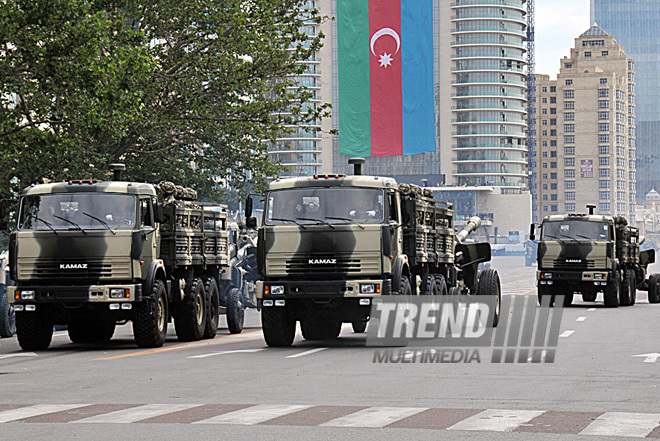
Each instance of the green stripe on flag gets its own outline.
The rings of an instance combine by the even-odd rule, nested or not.
[[[369,6],[367,0],[337,0],[338,63],[339,103],[339,153],[350,156],[371,156],[370,95],[370,78],[369,63],[370,59],[369,38]]]

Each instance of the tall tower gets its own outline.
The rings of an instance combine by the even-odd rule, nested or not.
[[[476,2],[472,0],[458,0],[443,7],[450,9],[451,30],[447,36],[440,32],[441,46],[443,38],[450,38],[449,63],[440,62],[441,66],[451,65],[451,128],[451,170],[446,172],[452,176],[452,181],[460,186],[489,186],[500,187],[503,193],[518,193],[527,188],[526,105],[526,72],[525,41],[527,37],[526,0],[503,0],[496,2]],[[443,163],[443,169],[447,170],[447,164]]]
[[[636,138],[637,160],[637,202],[643,205],[645,196],[653,188],[660,189],[660,86],[660,55],[658,51],[660,44],[660,34],[657,27],[660,22],[660,2],[651,0],[591,0],[591,20],[612,36],[625,48],[627,54],[635,60],[636,82],[636,107],[637,117]]]

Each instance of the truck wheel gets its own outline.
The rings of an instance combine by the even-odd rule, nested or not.
[[[634,271],[626,270],[624,273],[623,280],[621,281],[620,296],[620,306],[632,306],[634,303],[632,297],[632,289],[634,289],[635,282],[634,275]]]
[[[631,283],[630,281],[631,297],[631,306],[635,305],[636,301],[637,289],[636,275],[634,270],[630,270],[630,277]]]
[[[231,334],[237,334],[242,332],[244,323],[244,311],[241,299],[241,294],[238,288],[231,288],[228,294],[228,300],[226,316],[228,327]]]
[[[153,298],[134,304],[135,315],[132,322],[135,341],[138,347],[161,347],[165,341],[167,332],[168,316],[168,303],[166,291],[164,283],[157,278],[152,286]]]
[[[546,285],[540,285],[537,287],[538,297],[538,302],[539,306],[543,306],[543,298],[544,298],[548,297],[550,300],[548,306],[553,306],[555,298],[551,291],[551,289]]]
[[[574,298],[574,293],[572,292],[566,292],[564,293],[563,306],[566,307],[571,306],[573,302]]]
[[[457,287],[450,287],[448,291],[448,295],[452,296],[456,296],[461,295],[461,292],[459,288]]]
[[[649,303],[655,304],[656,303],[660,303],[660,275],[656,274],[652,274],[649,278],[648,283],[648,299]]]
[[[606,287],[604,291],[604,303],[606,307],[615,308],[619,306],[621,287],[621,280],[618,271],[615,271],[611,282]]]
[[[102,321],[96,324],[94,328],[94,341],[101,342],[105,342],[111,340],[114,334],[116,326],[116,322],[113,320],[105,320],[107,321]]]
[[[399,289],[399,294],[402,295],[411,296],[412,294],[412,289],[409,278],[407,276],[403,275],[402,274]]]
[[[90,343],[95,340],[91,321],[89,320],[79,319],[81,320],[73,320],[69,322],[67,326],[67,330],[70,340],[74,343],[82,343],[80,344]]]
[[[445,279],[443,275],[438,275],[436,279],[437,295],[443,296],[448,294],[448,290],[447,285]]]
[[[270,347],[285,347],[292,345],[295,335],[295,331],[296,321],[290,315],[285,307],[263,307],[261,313],[262,330],[266,344]]]
[[[501,290],[499,277],[497,271],[492,268],[484,270],[480,273],[478,281],[477,294],[480,295],[492,295],[496,296],[495,309],[492,320],[492,327],[496,327],[499,321],[501,304]]]
[[[207,339],[215,338],[219,323],[219,290],[214,277],[208,277],[204,279],[204,290],[207,296],[209,302],[208,307],[208,314],[206,320],[206,324],[202,338]]]
[[[32,312],[16,312],[16,326],[18,342],[22,349],[28,351],[39,350],[43,350],[48,348],[52,340],[53,326],[52,322],[45,314],[36,311]]]
[[[11,313],[11,309],[9,305],[5,294],[0,293],[0,337],[5,338],[12,337],[16,331],[15,314]]]
[[[438,294],[437,289],[437,285],[434,277],[430,275],[427,278],[425,295],[432,295],[434,296]]]
[[[366,329],[368,321],[369,320],[362,320],[358,321],[353,321],[352,324],[352,328],[355,334],[356,333],[364,333]]]
[[[324,319],[316,318],[312,319],[301,320],[301,329],[303,337],[307,340],[313,341],[318,340],[328,340],[337,338],[341,331],[342,322],[338,320],[328,319],[324,318]]]
[[[201,278],[195,277],[192,281],[191,285],[184,298],[177,307],[177,312],[174,318],[175,331],[177,336],[180,341],[195,341],[199,340],[203,337],[206,325],[207,317],[207,312],[205,295],[204,290],[204,284]]]

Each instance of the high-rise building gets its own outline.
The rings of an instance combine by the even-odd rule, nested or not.
[[[548,75],[536,75],[537,98],[536,114],[538,188],[537,209],[540,217],[557,213],[584,212],[586,204],[596,204],[598,214],[621,215],[633,222],[635,214],[635,65],[622,46],[602,29],[595,25],[575,40],[570,56],[562,59],[557,80],[550,80]]]
[[[635,60],[637,101],[636,106],[637,123],[636,128],[637,170],[637,201],[642,204],[647,193],[654,188],[660,190],[660,86],[660,12],[660,2],[656,0],[591,0],[591,21],[596,23],[609,34],[613,36],[626,49],[626,53]]]

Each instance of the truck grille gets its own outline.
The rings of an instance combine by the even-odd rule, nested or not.
[[[381,265],[381,256],[374,252],[373,254],[362,256],[354,254],[344,257],[316,255],[304,258],[294,257],[273,258],[272,255],[267,261],[267,272],[269,276],[284,275],[296,276],[297,275],[307,275],[360,274],[364,275],[369,274],[379,274]]]
[[[114,258],[94,259],[88,258],[86,259],[59,259],[55,260],[47,259],[19,259],[18,264],[18,278],[22,281],[70,281],[112,279],[122,280],[131,279],[131,263],[130,259],[122,258]],[[76,267],[80,264],[86,264],[86,268]],[[62,268],[61,265],[68,265],[68,268]]]

